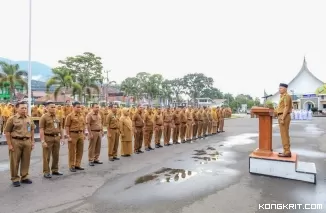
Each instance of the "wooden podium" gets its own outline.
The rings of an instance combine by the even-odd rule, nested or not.
[[[277,152],[272,152],[272,138],[273,126],[272,126],[274,114],[274,109],[267,108],[261,107],[254,107],[250,110],[259,117],[259,147],[255,150],[249,155],[249,172],[252,174],[257,174],[270,176],[302,181],[316,184],[316,176],[317,172],[315,164],[311,162],[307,162],[297,161],[297,156],[294,152],[290,158],[279,157]]]
[[[274,113],[274,109],[272,109],[261,107],[255,107],[251,109],[251,112],[258,116],[259,118],[259,147],[252,153],[258,156],[262,156],[267,157],[273,155],[272,144],[272,135],[273,129],[272,125]]]

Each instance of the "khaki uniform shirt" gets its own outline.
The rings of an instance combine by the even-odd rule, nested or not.
[[[68,127],[69,127],[69,131],[84,131],[85,129],[85,118],[82,113],[80,113],[72,112],[67,116],[65,126]]]
[[[35,125],[34,123],[29,116],[22,116],[18,114],[14,114],[16,115],[11,116],[7,121],[5,129],[5,132],[10,132],[12,137],[31,138],[32,134],[30,133],[35,130]]]
[[[160,126],[164,125],[163,124],[163,118],[162,113],[160,114],[155,114],[154,119],[154,124]]]
[[[186,112],[182,111],[180,113],[180,122],[184,124],[187,122]]]
[[[175,125],[180,125],[181,121],[181,116],[180,112],[177,113],[175,112],[172,117]]]
[[[57,134],[61,132],[61,128],[62,129],[60,120],[55,114],[51,115],[50,113],[47,113],[41,116],[39,123],[39,127],[44,129],[44,134],[48,134],[52,135],[53,134]]]
[[[86,119],[86,124],[89,124],[90,125],[90,129],[93,130],[98,131],[103,129],[103,126],[104,122],[100,113],[101,112],[99,112],[95,114],[94,112],[91,112],[87,114]]]
[[[292,100],[291,96],[287,93],[286,93],[282,95],[281,95],[279,103],[277,109],[277,113],[279,114],[284,113],[284,109],[287,108],[288,110],[289,111],[285,113],[291,113],[292,111]]]
[[[163,113],[163,122],[166,123],[171,123],[173,119],[172,115],[173,117],[172,112],[169,112],[167,111]]]
[[[108,114],[106,122],[105,122],[107,127],[110,129],[118,129],[119,127],[119,119],[117,115],[111,112],[111,113]]]
[[[134,114],[133,119],[132,117],[133,127],[140,128],[144,127],[144,121],[141,115],[137,112],[138,113]]]

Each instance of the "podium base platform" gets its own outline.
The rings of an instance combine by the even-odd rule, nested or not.
[[[301,181],[316,184],[316,173],[317,175],[316,167],[314,163],[308,162],[297,161],[297,155],[293,153],[291,158],[278,157],[278,153],[274,152],[271,156],[265,157],[267,156],[260,156],[253,153],[249,155],[249,171],[251,174],[255,174],[269,176],[282,178]]]

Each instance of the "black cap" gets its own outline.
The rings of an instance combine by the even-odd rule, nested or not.
[[[284,83],[280,83],[280,85],[278,86],[288,88],[288,85]]]
[[[72,103],[73,108],[74,107],[78,105],[81,105],[81,103],[77,101],[76,101]]]

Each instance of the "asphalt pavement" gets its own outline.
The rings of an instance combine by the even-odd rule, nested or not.
[[[60,171],[65,173],[62,177],[54,177],[50,179],[44,179],[42,175],[41,144],[37,143],[33,152],[30,173],[33,184],[15,188],[11,186],[8,163],[8,151],[6,145],[0,146],[0,195],[1,205],[0,212],[14,212],[27,213],[31,212],[48,213],[56,212],[65,213],[107,212],[114,213],[192,213],[199,212],[218,213],[293,212],[326,212],[326,118],[316,118],[312,121],[292,121],[291,130],[292,152],[299,154],[299,160],[314,162],[317,168],[317,185],[290,180],[248,174],[248,155],[257,147],[258,125],[258,119],[242,118],[226,120],[225,125],[226,132],[190,143],[161,148],[141,154],[111,162],[107,158],[107,140],[103,137],[101,160],[105,163],[91,168],[87,164],[87,152],[88,142],[85,141],[83,164],[85,171],[70,173],[67,166],[67,145],[61,146],[60,159]],[[323,204],[323,210],[268,210],[258,209],[263,204]],[[281,148],[278,126],[274,124],[273,146],[276,151]]]

